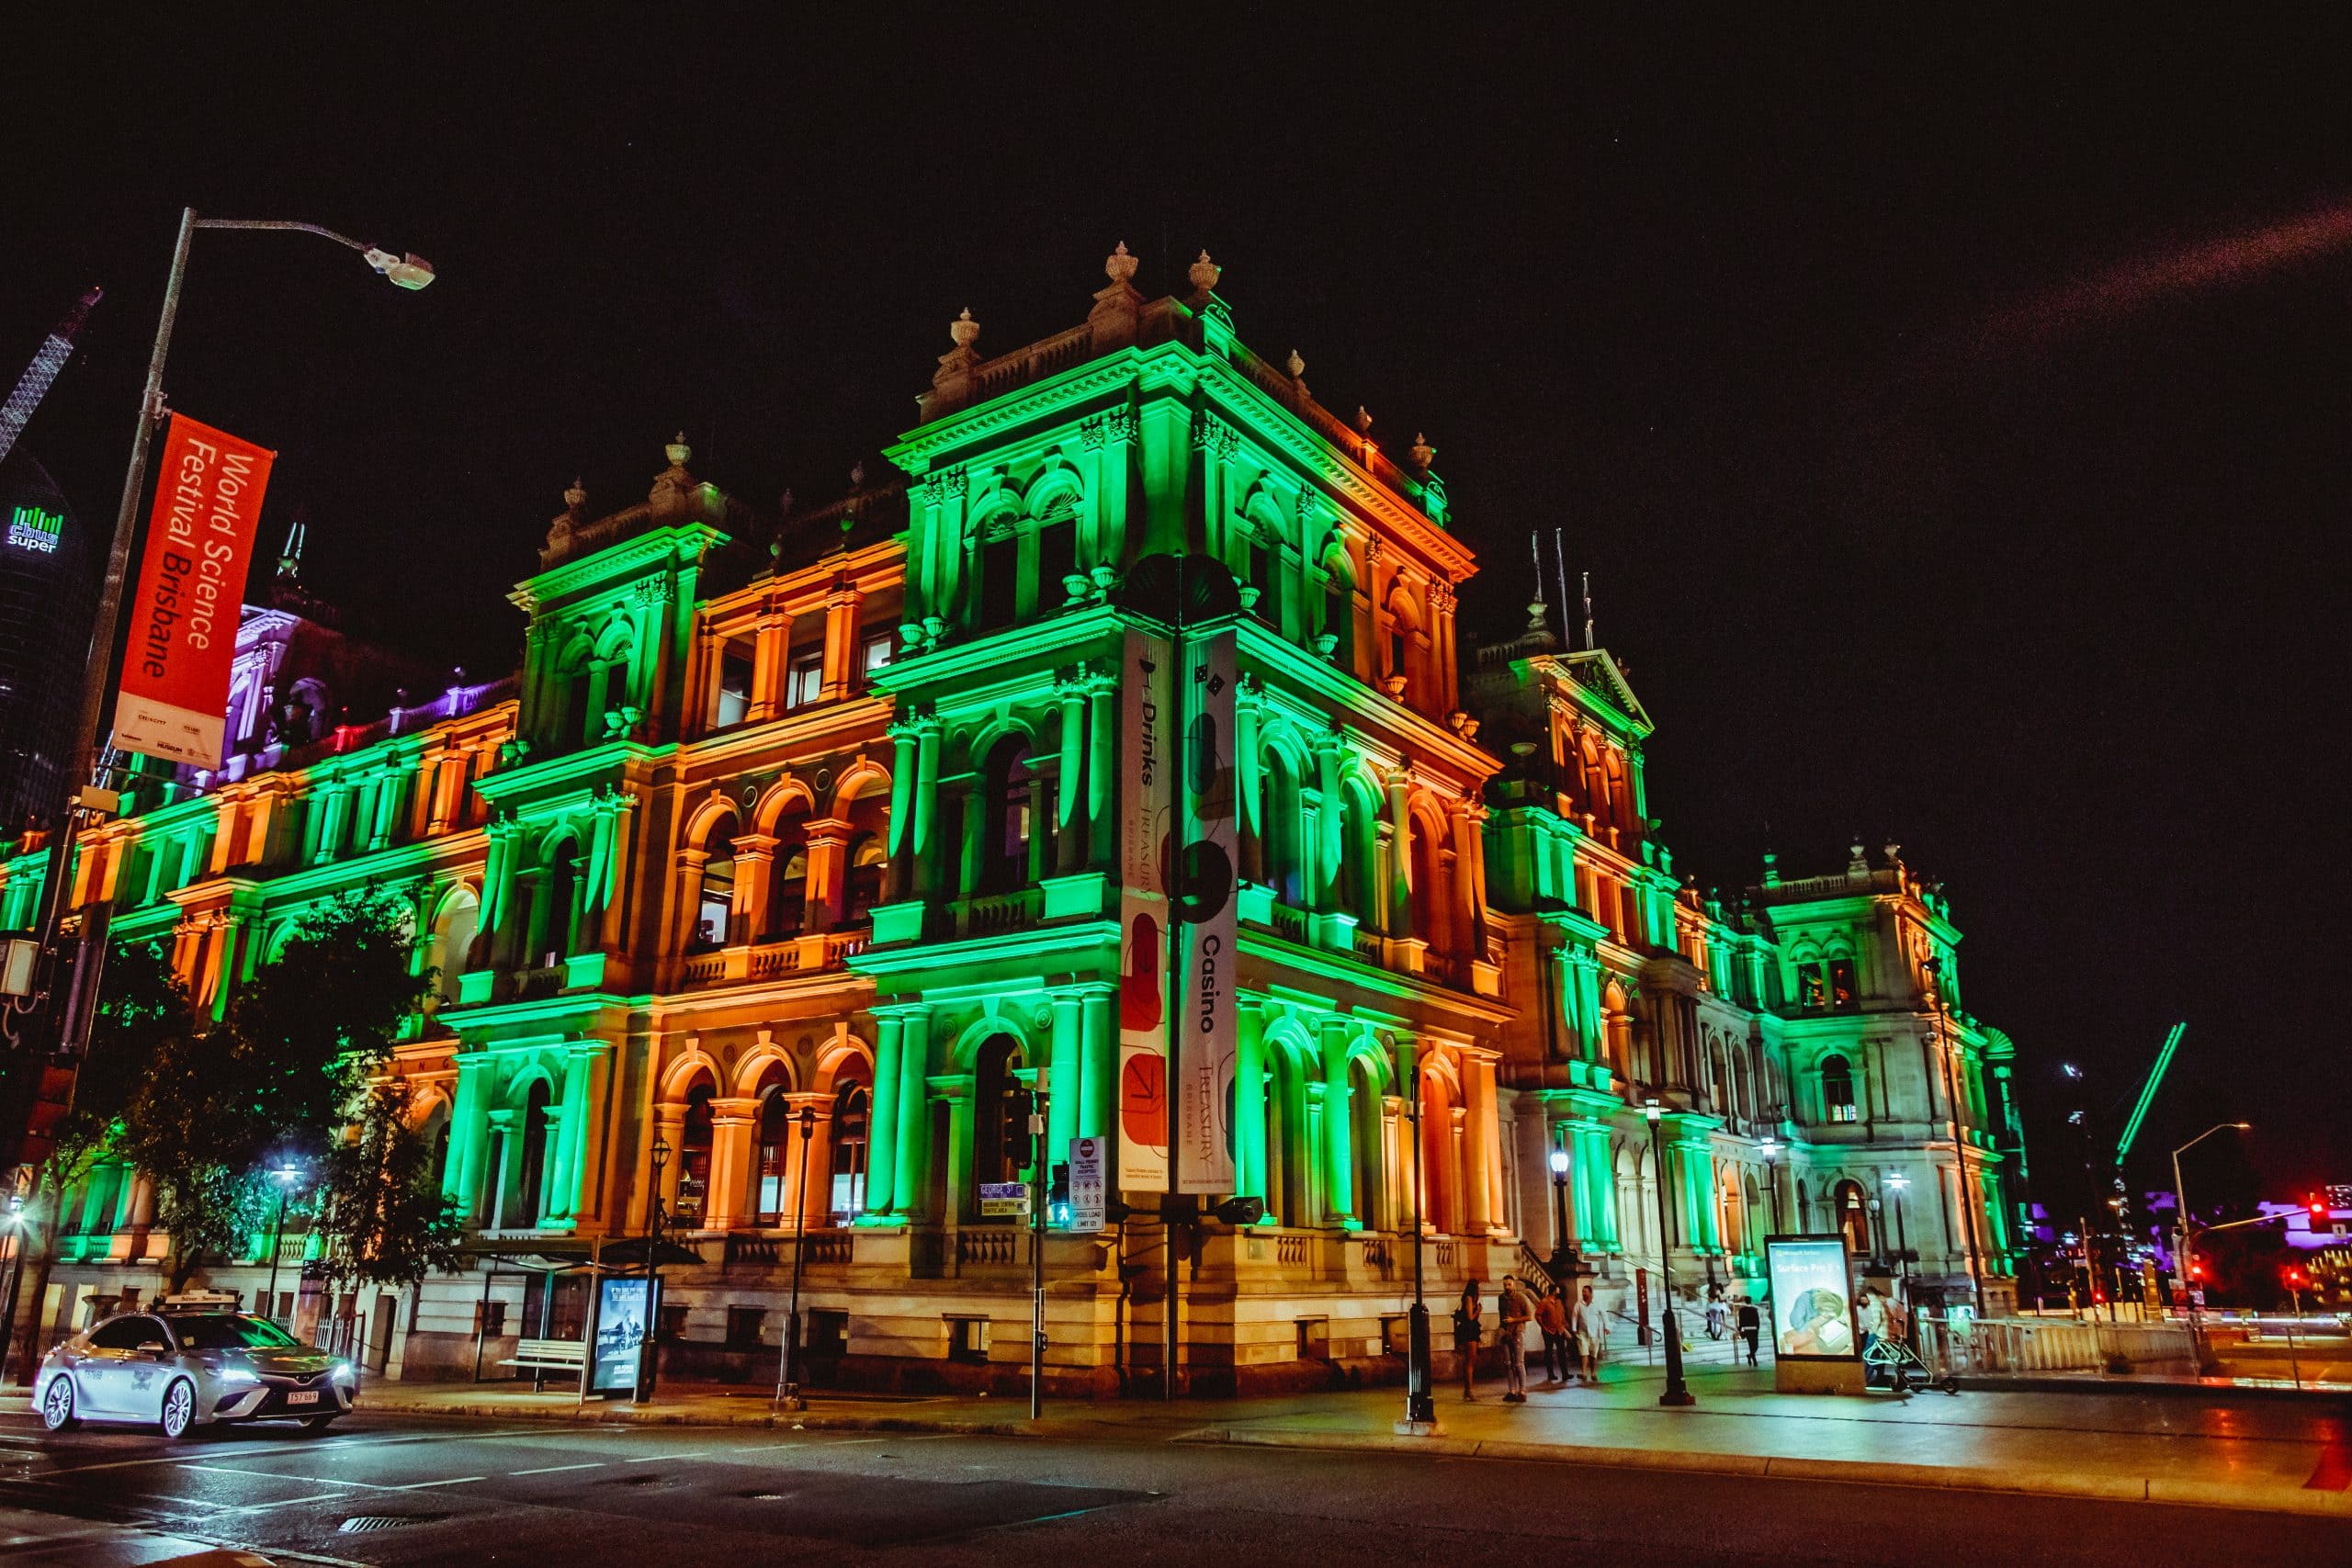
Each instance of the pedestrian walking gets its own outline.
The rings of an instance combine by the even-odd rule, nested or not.
[[[1589,1284],[1581,1287],[1580,1299],[1573,1318],[1577,1351],[1587,1381],[1596,1384],[1600,1381],[1599,1374],[1604,1354],[1609,1327],[1606,1311],[1594,1300],[1592,1288]]]
[[[1505,1403],[1526,1403],[1524,1331],[1532,1315],[1532,1303],[1517,1276],[1507,1276],[1500,1294],[1499,1330],[1506,1378]]]
[[[1704,1309],[1704,1327],[1709,1340],[1720,1340],[1724,1336],[1726,1325],[1726,1305],[1720,1287],[1710,1285]]]
[[[1534,1307],[1535,1322],[1543,1339],[1547,1382],[1563,1385],[1572,1378],[1575,1367],[1565,1288],[1538,1298]]]
[[[1862,1359],[1866,1380],[1870,1377],[1871,1353],[1872,1347],[1886,1332],[1886,1314],[1883,1300],[1872,1287],[1863,1286],[1857,1308],[1857,1325],[1860,1331]]]
[[[1736,1320],[1738,1335],[1745,1344],[1747,1363],[1752,1367],[1758,1366],[1760,1334],[1760,1313],[1758,1305],[1752,1297],[1744,1296],[1738,1301],[1736,1311]]]
[[[1482,1308],[1478,1282],[1473,1279],[1464,1288],[1453,1318],[1454,1344],[1463,1381],[1463,1396],[1465,1401],[1475,1401],[1475,1358],[1482,1332],[1481,1323]]]

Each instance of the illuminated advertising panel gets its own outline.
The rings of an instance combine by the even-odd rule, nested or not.
[[[1237,671],[1237,634],[1228,626],[1188,640],[1184,660],[1185,727],[1182,776],[1184,840],[1176,895],[1177,929],[1184,935],[1179,1011],[1182,1032],[1175,1051],[1177,1190],[1195,1194],[1229,1193],[1236,1183],[1229,1118],[1237,1047],[1237,867],[1238,859],[1234,747]]]
[[[1860,1351],[1852,1314],[1850,1269],[1842,1236],[1771,1238],[1765,1245],[1775,1353],[1783,1359],[1856,1359]]]
[[[652,1283],[647,1277],[605,1277],[597,1280],[599,1294],[589,1388],[592,1393],[633,1392],[639,1382],[642,1348],[646,1336],[653,1332],[654,1319]]]
[[[1166,880],[1172,818],[1173,752],[1172,654],[1168,639],[1133,627],[1126,632],[1122,682],[1123,715],[1120,776],[1121,954],[1117,1185],[1132,1191],[1166,1191],[1170,1188],[1167,976],[1169,905]]]

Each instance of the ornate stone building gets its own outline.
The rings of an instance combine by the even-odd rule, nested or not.
[[[1390,1375],[1400,1362],[1418,1215],[1430,1299],[1575,1253],[1611,1303],[1626,1303],[1667,1252],[1685,1290],[1755,1277],[1768,1232],[1841,1226],[1888,1273],[1899,1175],[1908,1273],[1927,1290],[2010,1292],[2008,1042],[1960,1008],[1955,931],[1940,895],[1894,855],[1803,882],[1767,874],[1734,908],[1698,895],[1652,833],[1644,755],[1651,723],[1608,651],[1566,649],[1542,624],[1498,646],[1458,649],[1455,588],[1476,570],[1422,441],[1395,454],[1314,401],[1297,355],[1275,366],[1240,344],[1205,254],[1188,298],[1145,299],[1123,246],[1081,325],[992,359],[967,314],[889,459],[900,472],[818,511],[764,516],[695,474],[682,437],[643,502],[600,517],[576,485],[514,603],[526,626],[518,676],[240,754],[222,773],[147,777],[78,865],[76,899],[111,898],[121,940],[166,938],[198,997],[216,1005],[308,903],[360,882],[411,898],[435,993],[397,1056],[481,1261],[411,1292],[306,1307],[353,1319],[373,1359],[406,1376],[463,1375],[513,1355],[517,1333],[577,1331],[577,1263],[662,1219],[695,1259],[667,1271],[669,1364],[723,1375],[773,1368],[795,1248],[805,1262],[806,1345],[817,1378],[916,1387],[1012,1381],[1026,1359],[1031,1233],[980,1201],[1029,1166],[1034,1094],[1052,1161],[1076,1138],[1127,1136],[1119,1038],[1139,979],[1122,942],[1121,773],[1130,568],[1149,554],[1212,557],[1237,583],[1233,794],[1238,812],[1238,999],[1227,1135],[1235,1204],[1130,1189],[1102,1235],[1046,1232],[1050,1372],[1057,1385],[1104,1393],[1159,1378],[1168,1343],[1190,1387],[1265,1389]],[[110,1170],[66,1199],[47,1323],[155,1280],[151,1202],[134,1171]],[[22,923],[40,863],[26,855],[0,873],[0,927]],[[257,1289],[259,1263],[209,1270],[217,1282]]]

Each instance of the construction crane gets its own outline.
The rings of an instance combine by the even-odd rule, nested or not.
[[[2138,1100],[2119,1139],[2115,1153],[2115,1163],[2120,1171],[2134,1143],[2165,1076],[2185,1033],[2186,1022],[2182,1021],[2173,1026],[2143,1088]]]
[[[101,298],[102,290],[95,285],[86,291],[40,345],[5,405],[0,405],[0,459],[6,459],[43,397],[71,355],[74,341],[92,307]]]

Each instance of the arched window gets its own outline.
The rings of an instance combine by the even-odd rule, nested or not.
[[[878,832],[863,832],[851,840],[844,880],[844,924],[863,925],[870,921],[872,907],[881,901],[888,869],[886,842]]]
[[[1859,1184],[1850,1180],[1838,1182],[1832,1192],[1831,1200],[1838,1225],[1844,1235],[1849,1255],[1858,1258],[1871,1256],[1871,1236],[1870,1218],[1865,1197]]]
[[[1028,1162],[1030,1095],[1016,1075],[1023,1056],[1020,1040],[1009,1034],[997,1034],[983,1043],[978,1055],[974,1102],[973,1165],[976,1208],[978,1185],[1016,1181]]]
[[[1358,1056],[1350,1066],[1351,1134],[1353,1147],[1353,1214],[1367,1230],[1393,1228],[1384,1202],[1385,1185],[1383,1095],[1375,1074],[1367,1059]]]
[[[516,1228],[533,1228],[539,1223],[545,1195],[548,1114],[551,1102],[550,1086],[545,1077],[534,1079],[520,1112],[519,1150],[513,1224]]]
[[[1354,666],[1354,636],[1353,587],[1344,570],[1335,562],[1325,577],[1321,632],[1333,638],[1332,660],[1342,672],[1351,672]]]
[[[757,1124],[757,1152],[753,1209],[757,1224],[769,1227],[784,1224],[792,1134],[792,1110],[787,1096],[787,1083],[783,1065],[772,1063],[763,1074],[756,1097],[761,1106]]]
[[[679,1172],[675,1203],[675,1218],[690,1225],[698,1224],[704,1213],[707,1196],[713,1143],[712,1088],[706,1082],[697,1084],[688,1094],[679,1148],[675,1155]]]
[[[861,1062],[855,1068],[843,1068],[843,1077],[837,1078],[831,1119],[830,1185],[826,1208],[831,1224],[844,1226],[865,1211],[871,1096]]]
[[[1262,835],[1263,870],[1278,901],[1297,908],[1304,904],[1304,823],[1300,783],[1286,756],[1277,748],[1266,750],[1264,757],[1264,811]]]
[[[1340,866],[1342,908],[1356,916],[1359,930],[1371,934],[1380,931],[1380,908],[1378,886],[1378,807],[1361,781],[1351,779],[1341,787],[1342,846]]]
[[[570,956],[574,949],[578,875],[576,863],[578,843],[567,835],[553,841],[547,850],[546,896],[540,958],[551,964]]]
[[[981,891],[1010,891],[1031,884],[1032,840],[1035,829],[1035,776],[1031,768],[1026,739],[1017,735],[1004,737],[990,750],[984,771],[985,806],[980,849]]]
[[[732,840],[741,829],[737,818],[730,812],[715,822],[702,839],[707,857],[703,865],[693,934],[688,945],[689,952],[704,952],[728,945],[735,937],[733,914],[738,875]]]
[[[478,930],[479,900],[471,889],[461,886],[446,897],[435,923],[428,961],[437,970],[435,986],[440,1002],[453,1003],[458,1000],[461,978]]]
[[[782,937],[798,934],[807,928],[808,857],[805,847],[778,848],[773,906],[775,914],[772,935]]]
[[[1855,1122],[1859,1118],[1854,1079],[1850,1064],[1844,1055],[1833,1054],[1823,1060],[1820,1069],[1825,1119],[1831,1122]]]

